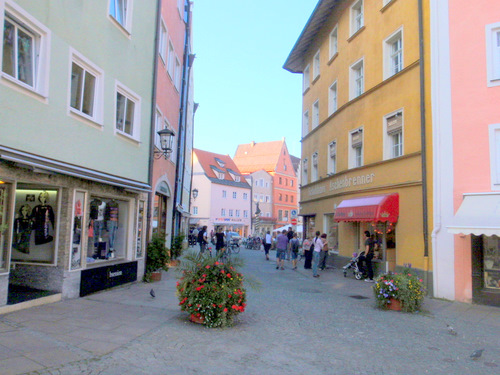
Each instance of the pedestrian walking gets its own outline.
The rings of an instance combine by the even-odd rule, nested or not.
[[[317,230],[316,235],[314,241],[313,255],[312,266],[313,273],[313,277],[317,278],[319,277],[318,270],[320,255],[320,253],[323,247],[323,242],[320,236],[320,232],[318,231]]]
[[[219,227],[215,235],[216,241],[216,254],[219,255],[220,255],[220,253],[224,251],[225,246],[225,242],[226,236],[223,231],[222,227]]]
[[[365,231],[365,237],[366,237],[364,245],[365,245],[365,251],[364,260],[366,265],[367,271],[367,279],[365,279],[365,282],[374,282],[373,277],[374,276],[372,264],[372,260],[374,256],[374,240],[373,240],[370,232],[369,231]]]
[[[264,250],[266,258],[266,260],[269,260],[269,251],[272,245],[272,237],[269,230],[267,232],[264,239]]]
[[[304,269],[310,269],[312,268],[312,264],[313,250],[314,243],[311,239],[311,237],[306,237],[306,238],[303,243],[302,248],[303,246],[303,253],[305,260],[304,265]]]
[[[205,250],[208,244],[207,231],[207,226],[203,226],[201,230],[199,231],[198,236],[198,241],[200,248],[200,253],[204,253]]]
[[[289,247],[291,251],[292,267],[293,271],[297,269],[297,262],[299,247],[299,241],[296,233],[294,233],[292,238],[289,243]]]
[[[328,235],[324,234],[321,236],[323,239],[323,235],[325,236],[324,238],[324,242],[322,250],[320,254],[320,260],[319,267],[321,270],[325,270],[326,266],[326,262],[328,255],[328,249],[327,236]]]
[[[277,245],[277,253],[276,257],[277,263],[276,269],[279,269],[284,270],[284,261],[288,246],[288,238],[286,234],[288,232],[284,229],[282,232],[282,234],[278,235],[277,240],[276,247]]]

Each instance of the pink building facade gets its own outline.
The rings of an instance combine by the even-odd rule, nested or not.
[[[439,0],[431,2],[431,27],[433,134],[434,228],[432,235],[434,254],[434,296],[466,302],[474,302],[500,306],[500,95],[500,1]]]

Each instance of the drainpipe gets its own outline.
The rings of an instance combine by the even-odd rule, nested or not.
[[[424,33],[423,4],[423,0],[418,0],[418,11],[419,33],[419,51],[420,73],[420,102],[421,138],[421,155],[422,177],[422,192],[423,214],[424,259],[424,283],[429,291],[429,280],[428,276],[429,264],[428,227],[428,201],[427,196],[428,192],[427,179],[427,165],[426,158],[427,154],[426,147],[426,124],[425,91],[425,86]]]
[[[156,28],[155,39],[154,38],[155,43],[153,63],[153,76],[152,99],[151,116],[150,125],[151,123],[150,132],[150,144],[149,142],[150,150],[149,161],[148,182],[153,190],[153,174],[154,152],[154,140],[156,127],[154,126],[156,119],[156,109],[157,87],[157,67],[158,69],[159,37],[158,39],[161,16],[161,0],[157,0]],[[149,243],[151,235],[152,201],[155,193],[151,190],[148,194],[147,209],[146,232],[146,243]]]

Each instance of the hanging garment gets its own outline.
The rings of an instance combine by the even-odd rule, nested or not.
[[[32,216],[34,221],[35,237],[35,245],[41,245],[53,241],[53,236],[49,234],[51,230],[50,225],[52,223],[52,231],[55,226],[55,217],[53,209],[50,205],[37,205],[33,210]]]

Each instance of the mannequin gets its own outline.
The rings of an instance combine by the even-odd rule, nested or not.
[[[114,258],[114,246],[116,233],[118,228],[119,212],[119,205],[113,198],[107,205],[105,215],[106,224],[109,235],[109,240],[110,252],[108,256],[110,258]]]
[[[44,191],[39,194],[38,199],[40,205],[35,206],[32,213],[33,223],[35,231],[35,245],[41,245],[53,241],[53,236],[49,234],[50,228],[50,224],[52,224],[52,230],[54,227],[55,221],[55,217],[53,209],[50,205],[47,204],[49,200],[49,192]]]
[[[19,212],[19,217],[15,219],[14,226],[14,238],[13,247],[19,251],[26,254],[30,254],[30,244],[31,234],[33,227],[33,222],[30,216],[32,211],[31,206],[25,204],[20,207]]]
[[[97,247],[99,242],[101,242],[101,237],[104,226],[104,214],[106,206],[105,202],[97,198],[96,198],[91,201],[90,206],[90,219],[93,220],[94,246]]]

